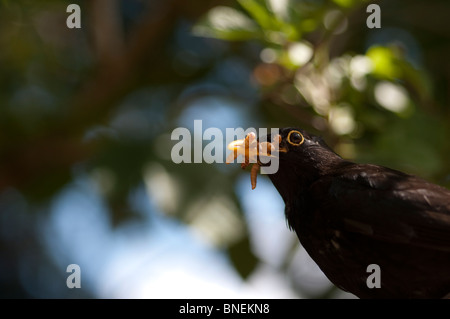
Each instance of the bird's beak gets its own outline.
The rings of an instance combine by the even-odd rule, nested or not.
[[[229,143],[228,148],[229,150],[233,151],[227,158],[226,163],[230,163],[234,161],[239,155],[243,155],[245,163],[257,163],[259,156],[274,157],[278,156],[277,152],[286,152],[285,148],[280,148],[279,145],[281,141],[281,135],[275,135],[271,142],[261,142],[257,141],[255,133],[251,132],[243,139],[232,141],[234,142]]]

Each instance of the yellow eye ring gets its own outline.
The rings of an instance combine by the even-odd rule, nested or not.
[[[299,131],[293,130],[294,131],[290,131],[287,137],[287,141],[292,145],[297,146],[301,145],[304,141],[304,137]],[[294,135],[296,137],[294,141],[291,141],[291,135],[295,133],[296,133],[300,136]],[[300,139],[301,137],[301,141]]]

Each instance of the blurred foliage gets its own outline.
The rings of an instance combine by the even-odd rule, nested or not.
[[[82,29],[65,28],[67,1],[37,1],[17,0],[0,2],[0,169],[0,290],[3,297],[79,297],[63,287],[40,288],[39,282],[29,284],[28,278],[43,276],[65,283],[65,269],[59,269],[42,242],[40,224],[50,212],[51,201],[66,187],[82,176],[88,176],[109,208],[111,226],[115,227],[131,219],[142,218],[130,201],[130,194],[142,186],[147,189],[151,200],[161,212],[198,230],[213,244],[229,253],[230,259],[243,277],[249,276],[259,261],[252,250],[247,226],[235,188],[237,178],[243,173],[237,168],[200,164],[176,165],[170,159],[170,133],[175,127],[192,125],[193,118],[207,120],[221,107],[213,107],[217,101],[234,108],[243,121],[235,120],[242,128],[299,126],[320,135],[342,156],[356,161],[377,163],[410,172],[450,187],[449,104],[450,69],[447,65],[450,3],[442,0],[422,1],[377,1],[381,9],[381,29],[366,28],[368,2],[348,0],[308,0],[168,1],[116,0],[78,1],[82,9]]]
[[[260,62],[254,67],[253,78],[260,86],[263,109],[274,109],[266,120],[273,125],[286,126],[285,120],[273,121],[274,113],[285,112],[293,116],[303,127],[325,135],[330,143],[345,157],[361,161],[370,161],[392,166],[426,177],[445,184],[448,176],[447,146],[448,96],[437,93],[436,79],[448,81],[448,75],[437,69],[435,57],[444,53],[428,49],[429,44],[446,51],[441,21],[436,21],[426,28],[415,20],[421,5],[417,2],[406,10],[399,4],[380,1],[382,16],[382,29],[368,29],[365,24],[367,2],[357,1],[276,1],[240,0],[233,8],[217,7],[209,11],[193,29],[195,34],[227,40],[246,41],[252,39],[261,43]],[[424,7],[421,21],[431,22],[431,16],[439,10],[449,9],[442,2],[436,1]]]

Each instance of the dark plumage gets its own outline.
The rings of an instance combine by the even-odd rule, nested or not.
[[[337,286],[362,298],[442,298],[450,293],[450,191],[414,176],[381,166],[365,164],[357,164],[344,160],[330,149],[321,139],[300,129],[286,128],[280,130],[281,139],[279,154],[279,169],[277,173],[268,175],[285,202],[285,215],[290,226],[297,234],[300,242],[330,280]],[[366,267],[371,264],[378,264],[381,270],[381,288],[368,288],[366,281],[369,275]]]

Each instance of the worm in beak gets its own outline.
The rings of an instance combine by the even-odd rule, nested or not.
[[[275,155],[279,150],[279,145],[281,141],[281,136],[277,134],[273,137],[271,142],[259,142],[256,138],[256,134],[251,131],[244,139],[232,141],[227,148],[233,152],[227,157],[226,162],[228,164],[232,162],[240,155],[242,155],[244,159],[240,168],[245,169],[251,162],[253,165],[251,169],[251,181],[252,189],[256,188],[257,175],[262,164],[259,160],[260,156],[270,157],[277,156]]]

